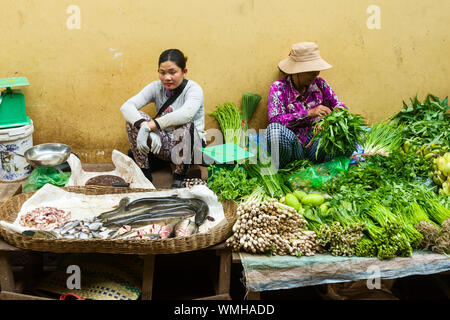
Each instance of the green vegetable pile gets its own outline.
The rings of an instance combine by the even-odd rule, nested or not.
[[[215,170],[208,181],[210,188],[219,195],[219,199],[234,199],[243,203],[260,203],[272,199],[292,208],[306,221],[309,232],[316,234],[314,251],[344,256],[377,257],[382,260],[397,257],[410,257],[415,249],[431,250],[438,253],[448,254],[450,246],[450,198],[448,194],[449,173],[447,169],[450,131],[450,120],[447,98],[443,100],[429,94],[422,104],[416,98],[395,115],[372,126],[368,132],[363,128],[366,124],[361,116],[352,114],[346,109],[337,109],[320,120],[315,128],[313,141],[318,139],[325,152],[332,154],[348,154],[355,150],[355,142],[363,145],[365,159],[350,167],[346,166],[328,180],[331,170],[314,170],[319,178],[329,176],[317,183],[312,183],[311,175],[300,174],[318,166],[307,160],[299,160],[278,171],[270,165],[244,163],[226,172]],[[292,183],[292,177],[298,179]],[[436,175],[440,178],[437,184]]]

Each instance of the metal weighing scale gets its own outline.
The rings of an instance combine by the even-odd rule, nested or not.
[[[17,87],[29,86],[30,85],[26,77],[16,77],[12,78],[0,79],[0,88],[7,88],[0,94],[0,129],[24,126],[32,123],[31,119],[26,115],[25,98],[21,89],[10,89]]]

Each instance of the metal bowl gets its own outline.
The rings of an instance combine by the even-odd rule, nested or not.
[[[55,143],[47,143],[34,146],[26,150],[24,154],[26,160],[34,167],[40,167],[55,166],[63,163],[67,160],[71,153],[71,148],[65,144]]]

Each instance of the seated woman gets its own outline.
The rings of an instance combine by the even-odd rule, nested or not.
[[[268,116],[269,124],[266,134],[268,148],[271,152],[272,161],[281,169],[293,161],[306,158],[314,162],[326,162],[339,155],[328,155],[320,148],[316,158],[316,152],[318,141],[314,141],[308,146],[313,136],[314,119],[331,113],[333,109],[338,107],[347,108],[339,99],[328,84],[323,78],[318,77],[320,71],[333,67],[321,58],[317,44],[310,42],[301,42],[293,45],[289,56],[278,64],[279,69],[288,75],[286,77],[273,83],[270,89],[268,100]]]
[[[187,71],[186,66],[187,59],[179,49],[170,49],[165,51],[160,55],[158,65],[159,81],[151,82],[139,93],[124,103],[120,110],[127,123],[126,128],[132,154],[135,161],[142,170],[145,176],[151,181],[152,158],[160,159],[173,164],[173,171],[174,179],[172,187],[177,188],[182,187],[183,182],[193,158],[193,152],[204,145],[205,134],[204,127],[204,97],[202,88],[194,81],[185,79]],[[157,114],[154,118],[139,110],[151,102],[155,102]]]

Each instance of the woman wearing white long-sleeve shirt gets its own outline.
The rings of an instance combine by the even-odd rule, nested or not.
[[[124,103],[120,109],[127,123],[126,127],[132,153],[135,161],[147,177],[152,181],[151,170],[151,160],[152,156],[174,164],[174,181],[172,187],[181,187],[193,158],[193,153],[205,144],[204,115],[204,98],[202,88],[194,81],[185,79],[187,71],[186,66],[187,59],[179,49],[170,49],[163,52],[159,57],[158,70],[160,81],[155,81],[146,86],[141,92]],[[157,116],[153,118],[138,109],[152,102],[156,104]]]

